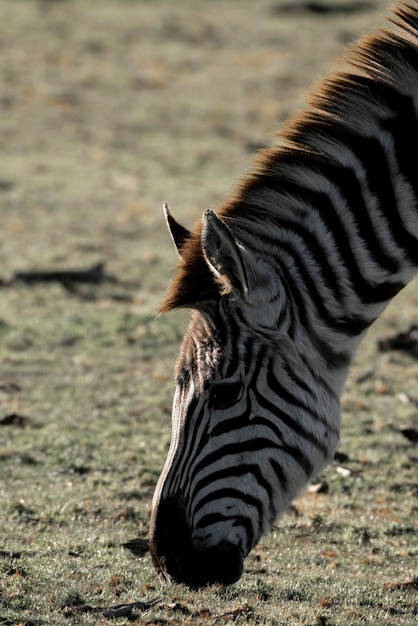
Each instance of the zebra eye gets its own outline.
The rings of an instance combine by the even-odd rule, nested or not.
[[[221,381],[219,382],[212,382],[210,385],[210,407],[216,410],[221,410],[229,408],[235,405],[242,398],[243,386],[240,381],[229,382]]]

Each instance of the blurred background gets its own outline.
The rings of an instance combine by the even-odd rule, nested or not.
[[[164,0],[110,0],[85,2],[77,0],[0,0],[0,131],[1,143],[0,194],[2,218],[0,257],[5,274],[33,266],[72,263],[106,257],[113,268],[136,275],[154,271],[150,268],[169,247],[161,215],[162,201],[169,201],[175,214],[190,224],[198,218],[203,209],[216,206],[248,168],[256,148],[273,142],[273,133],[290,113],[301,105],[308,86],[325,72],[345,45],[378,21],[376,16],[387,1],[347,2],[332,0],[327,2],[228,0],[186,0],[174,3]]]

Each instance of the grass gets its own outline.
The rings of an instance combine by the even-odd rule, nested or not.
[[[400,352],[378,353],[376,338],[403,330],[418,318],[416,283],[399,296],[366,338],[354,365],[343,398],[344,416],[340,452],[345,454],[318,478],[318,487],[307,491],[247,559],[244,578],[229,588],[212,588],[195,593],[181,586],[160,586],[143,543],[138,543],[139,557],[122,545],[136,537],[147,538],[151,496],[169,444],[173,363],[188,315],[181,313],[158,319],[155,314],[176,259],[161,216],[162,201],[169,201],[176,216],[188,225],[227,194],[249,166],[255,147],[267,143],[283,119],[301,104],[308,85],[327,69],[344,44],[376,23],[385,3],[375,1],[369,10],[345,16],[280,15],[272,10],[281,3],[217,0],[210,3],[160,0],[85,2],[78,0],[0,0],[0,134],[2,141],[0,180],[0,277],[7,281],[19,270],[86,267],[103,259],[118,282],[80,288],[75,294],[56,284],[29,286],[14,281],[0,289],[0,417],[20,416],[0,429],[0,615],[1,625],[107,624],[113,621],[97,608],[161,597],[161,604],[117,619],[117,624],[272,624],[344,626],[355,624],[412,625],[418,614],[417,449],[400,434],[400,427],[417,428],[417,360]]]

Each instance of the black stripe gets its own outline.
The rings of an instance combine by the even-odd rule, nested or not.
[[[314,402],[316,401],[316,395],[309,384],[306,382],[305,378],[302,378],[297,372],[295,367],[291,367],[289,363],[285,359],[286,355],[282,355],[285,357],[282,361],[281,366],[287,374],[288,378],[296,384],[302,390],[310,395]],[[312,375],[311,369],[308,374]]]
[[[210,416],[212,412],[208,409],[206,402],[196,419],[193,430],[192,439],[192,444],[189,448],[189,454],[187,460],[187,464],[182,469],[182,473],[188,474],[195,461],[199,456],[209,440],[218,434],[221,429],[223,424],[227,425],[226,433],[232,430],[229,425],[232,420],[224,420],[214,427],[212,427]],[[254,379],[257,378],[264,359],[261,350],[259,355],[253,355],[253,359],[256,359],[256,366],[254,370],[252,380],[249,385],[250,386]],[[239,361],[238,354],[234,352],[228,365],[227,372],[231,375],[235,373]],[[205,418],[206,422],[198,444],[194,450],[197,431]],[[252,410],[247,400],[247,408],[244,414],[240,413],[241,418],[244,422],[244,424],[248,423],[249,414]],[[186,421],[184,429],[187,434],[190,430],[190,419]],[[232,343],[238,344],[238,338],[234,341],[231,336]],[[243,422],[242,422],[237,426],[241,427]],[[193,449],[193,455],[190,453]],[[239,326],[236,326],[238,331]],[[188,415],[191,415],[188,410]],[[264,350],[264,346],[261,348]]]
[[[270,482],[268,482],[262,473],[260,464],[246,463],[242,463],[235,466],[231,466],[221,470],[212,471],[208,471],[207,475],[199,479],[195,485],[191,493],[186,493],[185,496],[189,502],[193,504],[198,497],[198,494],[206,487],[218,481],[227,481],[232,477],[242,477],[248,474],[253,476],[259,486],[266,491],[269,504],[269,520],[274,520],[276,513],[274,506],[274,494],[276,490]],[[313,474],[313,467],[309,461],[299,449],[289,446],[271,446],[271,442],[265,440],[259,451],[265,451],[275,449],[280,451],[290,456],[304,471],[308,479]],[[283,492],[287,494],[288,486],[288,479],[279,463],[270,455],[266,456],[266,460],[271,466]],[[228,446],[224,446],[221,451],[220,458],[230,453],[228,449],[226,452],[224,448],[235,449],[237,456],[240,452],[237,445],[231,444]],[[199,469],[200,472],[204,467],[208,467],[211,463],[203,460],[202,465]],[[191,479],[189,485],[190,486],[193,480]],[[246,447],[243,451],[248,451]],[[198,473],[194,471],[194,476]]]
[[[199,492],[209,485],[217,481],[227,479],[231,477],[243,477],[250,474],[256,481],[259,486],[266,492],[268,500],[271,503],[273,496],[273,489],[271,485],[262,474],[260,466],[255,464],[243,464],[243,463],[236,466],[232,466],[222,470],[217,470],[209,473],[198,481],[195,486],[189,500],[190,502],[194,502]]]
[[[231,417],[225,418],[227,417],[222,418],[215,426],[210,429],[210,438],[216,438],[232,432],[238,433],[241,428],[246,427],[251,424],[252,406],[247,394],[245,408],[244,412],[241,407],[241,402],[236,408],[239,413]]]
[[[308,206],[310,211],[318,213],[329,234],[333,236],[335,244],[345,262],[345,267],[351,275],[351,281],[353,288],[361,297],[366,304],[385,301],[395,295],[394,288],[402,289],[398,284],[369,282],[363,276],[353,253],[350,242],[351,233],[347,233],[345,228],[331,199],[325,191],[317,191],[302,184],[286,178],[286,172],[280,175],[264,174],[257,177],[257,194],[248,198],[250,206],[245,209],[246,218],[255,221],[265,220],[265,208],[257,209],[257,195],[262,194],[263,189],[269,189],[277,194],[277,206],[280,206],[280,198],[284,196],[291,196]],[[358,234],[367,248],[370,242],[364,238],[366,234],[371,234],[374,239],[378,243],[368,216],[368,212],[358,187],[358,182],[352,170],[334,165],[315,155],[309,155],[309,161],[306,156],[306,167],[318,172],[334,184],[349,205],[349,210],[353,209],[352,214],[358,225],[358,229],[363,231],[364,235]],[[268,242],[276,245],[279,250],[282,245],[279,232],[276,237],[262,237]],[[384,264],[388,264],[391,272],[395,268],[382,251],[378,256]],[[362,211],[366,214],[367,219],[357,210],[357,206],[350,205],[358,199],[361,203]],[[349,187],[353,182],[356,193],[360,193],[360,198],[356,198],[355,194],[350,192]],[[290,163],[289,167],[296,164],[300,168],[302,158],[298,153],[298,160]],[[275,219],[274,206],[268,217],[271,222]]]
[[[395,149],[395,154],[400,170],[410,184],[415,196],[415,208],[418,209],[417,203],[418,193],[418,178],[417,173],[416,160],[412,155],[412,151],[416,148],[418,140],[418,124],[411,98],[402,97],[394,91],[393,98],[393,106],[397,105],[397,115],[390,119],[381,123],[382,128],[392,133]],[[415,237],[408,233],[407,241],[411,248],[411,252],[415,251],[414,260],[418,261],[417,245],[418,241]]]
[[[340,399],[339,395],[334,388],[330,386],[329,382],[322,377],[319,369],[317,367],[314,371],[312,363],[309,362],[305,354],[300,354],[299,356],[306,369],[308,369],[311,376],[315,382],[327,392],[327,394],[339,403]]]
[[[340,276],[334,270],[334,262],[328,258],[325,250],[319,244],[317,236],[312,233],[303,225],[296,222],[289,217],[283,218],[275,217],[273,224],[283,232],[290,233],[298,236],[292,239],[293,247],[280,241],[280,248],[287,250],[293,255],[295,255],[295,251],[300,249],[301,245],[297,238],[302,239],[302,245],[307,249],[309,254],[320,268],[321,276],[323,282],[326,286],[334,295],[337,300],[341,299],[343,295],[343,290],[339,283]],[[277,244],[277,239],[269,240],[273,241]],[[317,278],[317,269],[314,269]]]
[[[313,344],[326,361],[329,366],[337,369],[348,366],[351,361],[351,352],[334,350],[336,349],[320,337],[317,332],[317,328],[313,325],[312,321],[308,316],[306,310],[305,302],[288,269],[282,263],[281,271],[288,286],[290,295],[289,299],[292,304],[294,303],[297,310],[300,326],[305,330],[309,342]],[[291,336],[295,336],[296,323],[295,328]]]
[[[418,242],[404,226],[400,217],[394,190],[393,181],[398,175],[390,168],[387,155],[381,142],[377,137],[363,137],[356,134],[342,124],[334,122],[332,126],[332,132],[336,134],[337,141],[341,143],[345,148],[349,148],[363,167],[369,189],[378,201],[376,209],[383,214],[390,232],[396,240],[396,244],[412,262],[416,263],[418,258],[417,247]],[[414,125],[416,128],[416,119],[412,120],[405,107],[402,107],[402,122],[406,121],[408,125],[408,133],[414,133]],[[398,129],[390,129],[391,122],[383,122],[381,125],[383,129],[392,131],[396,142],[401,134]],[[391,260],[392,272],[396,273],[400,268],[400,262],[386,252],[387,256]],[[413,160],[410,156],[412,143],[409,143],[408,166]],[[398,164],[405,173],[405,168],[397,155]],[[417,175],[414,171],[414,180]]]
[[[172,488],[177,491],[180,487],[179,482],[183,480],[184,476],[188,475],[189,469],[192,462],[200,453],[202,449],[207,443],[209,439],[208,434],[208,426],[207,422],[202,431],[200,427],[206,414],[205,409],[203,405],[199,413],[195,415],[195,410],[198,402],[194,399],[187,409],[187,415],[185,423],[183,426],[183,431],[185,435],[181,449],[178,447],[176,456],[177,456],[175,463],[173,463],[170,469],[170,475],[175,478],[172,483]],[[194,421],[193,428],[190,427],[191,417],[194,416]],[[197,442],[198,433],[201,436]],[[184,454],[187,449],[188,455]]]
[[[205,506],[209,504],[220,500],[221,499],[233,499],[257,509],[258,518],[257,522],[260,527],[263,517],[263,504],[261,500],[249,494],[237,489],[229,487],[230,488],[225,487],[206,494],[203,498],[197,500],[197,502],[193,508],[193,518],[195,518],[198,512]]]
[[[349,273],[353,291],[357,293],[365,304],[373,304],[390,300],[405,284],[388,282],[370,282],[363,276],[353,253],[349,237],[335,207],[327,193],[314,190],[294,181],[287,179],[285,175],[276,177],[272,174],[258,177],[258,194],[262,193],[262,188],[268,188],[277,193],[277,205],[280,206],[280,198],[284,195],[289,195],[309,206],[311,211],[316,211],[320,216],[328,233],[334,238],[335,244],[345,262],[344,267]],[[256,222],[266,218],[262,209],[257,210],[257,198],[249,196],[251,207],[245,208],[245,218]],[[318,170],[321,174],[330,176],[337,172],[339,167],[331,166],[325,167],[325,162],[316,164],[308,162],[306,166]],[[262,235],[264,239],[277,246],[279,251],[282,245],[279,232],[276,237],[269,238]],[[350,185],[350,180],[349,176],[344,181],[344,174],[340,174],[339,184]],[[270,221],[275,221],[274,206],[268,217]],[[302,157],[298,155],[297,164],[299,168]],[[330,178],[330,182],[337,182]],[[343,196],[343,189],[339,191]]]
[[[266,438],[263,437],[259,438],[254,438],[243,441],[238,441],[226,444],[209,453],[193,467],[193,473],[191,480],[203,470],[209,467],[229,455],[237,457],[251,453],[263,451],[269,449],[276,449],[280,447],[279,445]]]
[[[317,291],[317,276],[312,277],[309,271],[315,268],[307,269],[304,257],[301,250],[296,246],[298,242],[294,242],[293,245],[284,242],[276,238],[263,235],[263,241],[275,246],[279,254],[285,252],[291,256],[296,266],[298,274],[301,278],[301,283],[308,288],[309,293],[318,311],[330,324],[335,323],[335,319],[330,317],[329,313],[325,308],[323,296]],[[280,267],[282,272],[282,276],[286,276],[287,268],[285,270],[283,260],[278,256],[273,259],[269,259],[270,264]],[[254,253],[257,252],[257,242],[246,242],[246,249]],[[290,271],[289,276],[286,281],[288,285],[291,281],[295,287],[294,276],[290,276]]]
[[[267,371],[267,378],[266,378],[268,387],[273,391],[275,395],[282,399],[290,405],[301,408],[312,416],[312,418],[328,426],[328,423],[324,417],[315,412],[313,404],[306,404],[300,397],[295,395],[286,388],[277,378],[274,371],[274,358],[270,357],[268,361],[266,369]],[[309,434],[307,438],[311,438]],[[299,426],[296,428],[299,430]]]
[[[327,362],[329,366],[337,368],[346,367],[351,361],[351,353],[344,351],[335,350],[333,346],[326,342],[318,335],[316,327],[313,325],[306,312],[305,301],[286,266],[282,263],[281,267],[277,265],[277,270],[281,275],[282,280],[288,294],[288,298],[287,307],[296,308],[298,317],[302,326],[306,331],[314,345]],[[342,331],[348,334],[356,335],[370,325],[371,321],[353,317],[338,320],[337,327],[337,331]],[[247,326],[248,323],[240,309],[237,309],[235,313],[241,324]],[[294,338],[296,330],[296,321],[292,319],[292,331],[288,334]],[[256,248],[252,246],[251,243],[246,244],[246,248],[251,251],[256,252]],[[282,246],[276,239],[269,239],[269,242],[277,246]],[[278,263],[277,259],[269,259],[274,264]],[[251,355],[248,355],[246,366],[250,361]],[[318,298],[321,306],[323,305],[322,299]],[[296,312],[292,317],[296,318]],[[312,280],[308,282],[312,285]]]
[[[278,463],[275,459],[270,458],[269,461],[271,466],[280,485],[285,493],[287,493],[288,480],[286,475],[283,469],[283,466]],[[273,522],[275,517],[275,513],[274,516],[268,521]]]
[[[288,289],[295,297],[295,291],[299,289],[295,283],[295,278],[285,266],[285,261],[279,258],[279,254],[286,252],[291,256],[301,279],[301,284],[308,290],[311,301],[315,306],[319,316],[325,321],[327,325],[333,328],[338,332],[343,332],[348,335],[355,336],[359,334],[369,327],[373,320],[352,314],[350,316],[344,315],[339,317],[327,309],[323,295],[318,290],[318,278],[317,274],[312,275],[316,268],[306,266],[307,259],[301,255],[302,251],[298,249],[293,245],[281,241],[277,238],[270,237],[262,235],[263,241],[267,241],[277,248],[277,258],[274,259],[270,258],[269,263],[279,268],[282,276],[282,280],[286,283]],[[246,242],[246,248],[254,253],[257,253],[256,242]],[[301,296],[298,299],[298,312],[301,312]],[[341,361],[340,354],[337,359],[330,359],[338,364]],[[333,349],[324,347],[324,352],[328,352]],[[311,324],[310,326],[313,334],[315,334]]]
[[[370,217],[367,205],[364,199],[361,187],[355,172],[352,168],[337,163],[332,157],[318,155],[311,152],[298,155],[296,164],[298,170],[304,168],[308,171],[315,172],[326,178],[329,183],[336,188],[343,199],[354,221],[356,232],[346,232],[344,226],[340,223],[344,231],[344,238],[348,240],[355,235],[363,242],[365,248],[369,250],[371,256],[378,265],[392,273],[396,267],[391,259],[387,257],[386,253],[382,250]],[[287,191],[287,183],[286,176],[276,179],[275,187],[277,191]],[[309,192],[308,202],[312,203],[312,197]],[[329,199],[333,212],[337,211]],[[314,196],[320,192],[313,191]],[[260,184],[264,188],[264,180]],[[335,229],[331,229],[332,234]]]
[[[229,433],[236,433],[238,438],[240,430],[253,426],[257,431],[260,427],[264,427],[272,432],[271,442],[277,442],[277,447],[281,447],[283,440],[283,435],[278,425],[272,420],[256,414],[249,419],[253,409],[248,401],[245,412],[231,419],[223,420],[215,427],[211,433],[211,436],[216,437],[221,437]]]
[[[231,517],[220,513],[211,513],[201,518],[196,525],[196,529],[205,528],[220,522],[233,521],[233,526],[236,527],[241,526],[244,528],[248,543],[247,547],[251,547],[254,542],[254,533],[251,520],[246,517],[242,516],[235,516]]]
[[[211,413],[208,409],[207,403],[203,404],[199,413],[194,415],[197,404],[197,399],[194,404],[188,407],[186,420],[184,426],[185,437],[184,442],[187,447],[188,454],[186,456],[184,448],[181,454],[178,453],[178,459],[176,464],[169,470],[177,477],[173,485],[177,490],[179,487],[179,482],[184,476],[188,476],[195,462],[207,444],[210,438],[216,436],[217,426],[211,429],[211,421],[210,417]],[[234,374],[239,360],[237,352],[233,352],[233,354],[229,355],[230,361],[226,369],[227,373]],[[263,356],[256,360],[257,365],[253,374],[253,379],[257,376],[263,361]],[[238,340],[234,341],[229,332],[229,343],[238,344]],[[248,419],[249,415],[244,414],[244,423],[248,423]],[[229,424],[231,420],[223,420],[220,424]],[[239,335],[239,326],[236,325],[237,332]],[[220,317],[217,323],[221,324],[222,321]],[[190,427],[193,416],[193,428]],[[199,439],[197,442],[197,436],[199,432]],[[227,431],[232,430],[228,426]]]
[[[300,423],[293,419],[286,413],[268,400],[265,395],[256,391],[256,396],[259,406],[264,409],[277,418],[291,430],[297,434],[302,439],[309,442],[313,446],[319,450],[323,456],[327,456],[329,447],[317,439],[313,433],[304,429]],[[313,471],[309,460],[305,458],[298,448],[291,447],[284,441],[280,446],[276,446],[293,456],[293,455],[302,460],[301,464],[308,475]],[[258,416],[254,419],[258,424]]]
[[[344,316],[339,317],[331,313],[327,309],[323,295],[317,289],[318,282],[317,275],[311,275],[313,268],[306,267],[304,258],[300,256],[293,246],[280,242],[280,248],[292,256],[293,260],[297,266],[297,270],[302,279],[302,283],[308,290],[311,300],[315,305],[319,316],[325,321],[327,325],[336,330],[352,336],[356,336],[365,330],[371,324],[370,319],[352,315],[350,317]]]

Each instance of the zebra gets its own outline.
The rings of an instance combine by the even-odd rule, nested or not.
[[[165,204],[166,221],[180,258],[177,270],[161,306],[161,313],[184,307],[192,310],[175,368],[176,387],[172,412],[172,435],[168,456],[153,496],[150,526],[150,552],[160,578],[197,588],[217,583],[229,586],[241,577],[245,557],[312,478],[334,458],[340,431],[340,398],[351,360],[364,334],[396,294],[414,277],[418,268],[418,172],[413,150],[418,144],[418,3],[399,1],[386,21],[386,27],[362,39],[348,54],[348,68],[331,73],[313,90],[305,110],[291,119],[276,146],[260,151],[253,171],[216,211],[206,210],[192,232],[179,224]]]

